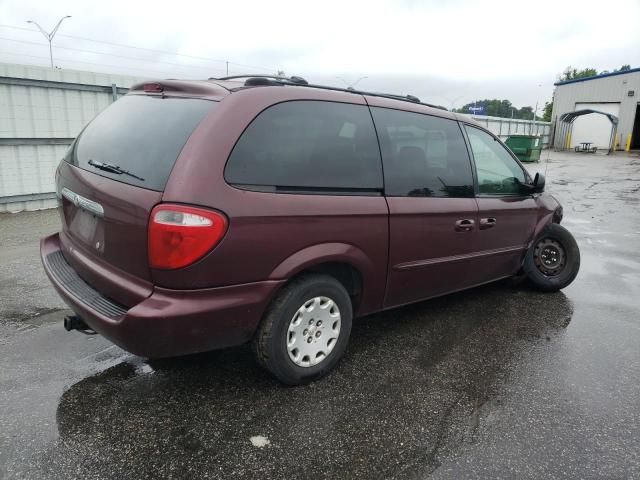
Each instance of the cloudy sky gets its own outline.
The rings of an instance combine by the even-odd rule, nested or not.
[[[625,63],[640,68],[640,0],[579,1],[569,0],[506,1],[434,0],[305,1],[231,0],[134,1],[50,0],[0,0],[0,62],[49,65],[48,46],[43,36],[26,20],[34,20],[50,31],[62,15],[73,15],[63,23],[53,43],[56,67],[129,74],[144,77],[176,77],[199,78],[224,75],[229,60],[229,73],[272,73],[279,69],[314,81],[344,86],[360,79],[357,88],[417,95],[424,101],[458,107],[479,98],[508,98],[518,107],[550,99],[557,76],[567,65],[611,70]]]

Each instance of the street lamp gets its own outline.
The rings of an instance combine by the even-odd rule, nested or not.
[[[350,87],[353,88],[361,81],[368,78],[367,76],[363,76],[359,78],[354,82],[352,83]]]
[[[50,56],[50,62],[51,68],[54,68],[53,58],[52,51],[52,41],[54,37],[62,22],[67,18],[72,18],[68,15],[61,18],[58,22],[55,27],[50,33],[43,29],[37,22],[30,20],[27,21],[27,23],[34,24],[44,36],[47,40],[49,44]]]
[[[466,95],[461,95],[456,97],[453,99],[443,95],[439,95],[437,96],[443,99],[444,99],[450,104],[451,110],[454,110],[455,108],[456,103]]]
[[[347,87],[347,89],[353,90],[355,86],[356,85],[361,81],[368,78],[367,76],[363,76],[363,77],[358,78],[355,82],[349,83],[341,77],[335,77],[338,79],[342,81]]]
[[[536,121],[537,115],[538,105],[538,101],[536,101],[535,107],[533,115],[532,122],[530,125],[530,134],[532,133],[533,125]],[[538,84],[538,88],[542,87],[543,86],[542,84]],[[538,127],[536,125],[536,131],[538,131]],[[537,93],[536,96],[538,96]]]

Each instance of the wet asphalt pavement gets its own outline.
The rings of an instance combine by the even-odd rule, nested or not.
[[[231,478],[617,478],[640,478],[640,158],[623,155],[612,157],[553,153],[547,172],[547,189],[565,205],[564,225],[575,234],[582,252],[582,269],[576,281],[562,292],[547,295],[507,281],[356,320],[346,357],[331,376],[306,387],[283,387],[256,366],[247,346],[184,358],[150,362],[126,353],[100,337],[64,332],[61,319],[68,312],[46,280],[38,259],[38,238],[59,227],[55,210],[0,216],[0,478],[48,479]]]

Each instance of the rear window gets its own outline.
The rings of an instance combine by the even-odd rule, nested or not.
[[[376,135],[370,113],[367,106],[319,101],[292,101],[275,105],[262,112],[247,128],[236,144],[225,169],[225,178],[229,183],[245,188],[264,191],[313,193],[380,194],[382,187],[382,167]]]
[[[179,154],[187,140],[195,128],[215,103],[210,100],[166,98],[138,95],[128,95],[113,103],[93,120],[80,135],[65,160],[81,168],[118,181],[145,188],[160,191],[164,190],[168,177]]]

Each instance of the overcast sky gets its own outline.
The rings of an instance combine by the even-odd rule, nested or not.
[[[271,73],[279,69],[314,81],[344,86],[366,75],[356,86],[363,89],[417,95],[424,101],[458,107],[479,98],[508,98],[518,107],[550,99],[557,76],[567,65],[611,70],[625,63],[640,68],[640,0],[577,1],[555,0],[519,1],[477,1],[465,0],[433,1],[401,0],[352,2],[327,0],[320,2],[279,0],[205,1],[183,0],[179,2],[148,1],[34,0],[0,0],[0,62],[49,65],[47,41],[26,20],[33,19],[49,31],[62,15],[73,15],[63,23],[54,41],[54,62],[58,67],[128,74],[145,77],[178,77],[201,78],[225,74],[226,60],[230,61],[230,73]],[[113,43],[144,48],[126,48]]]

